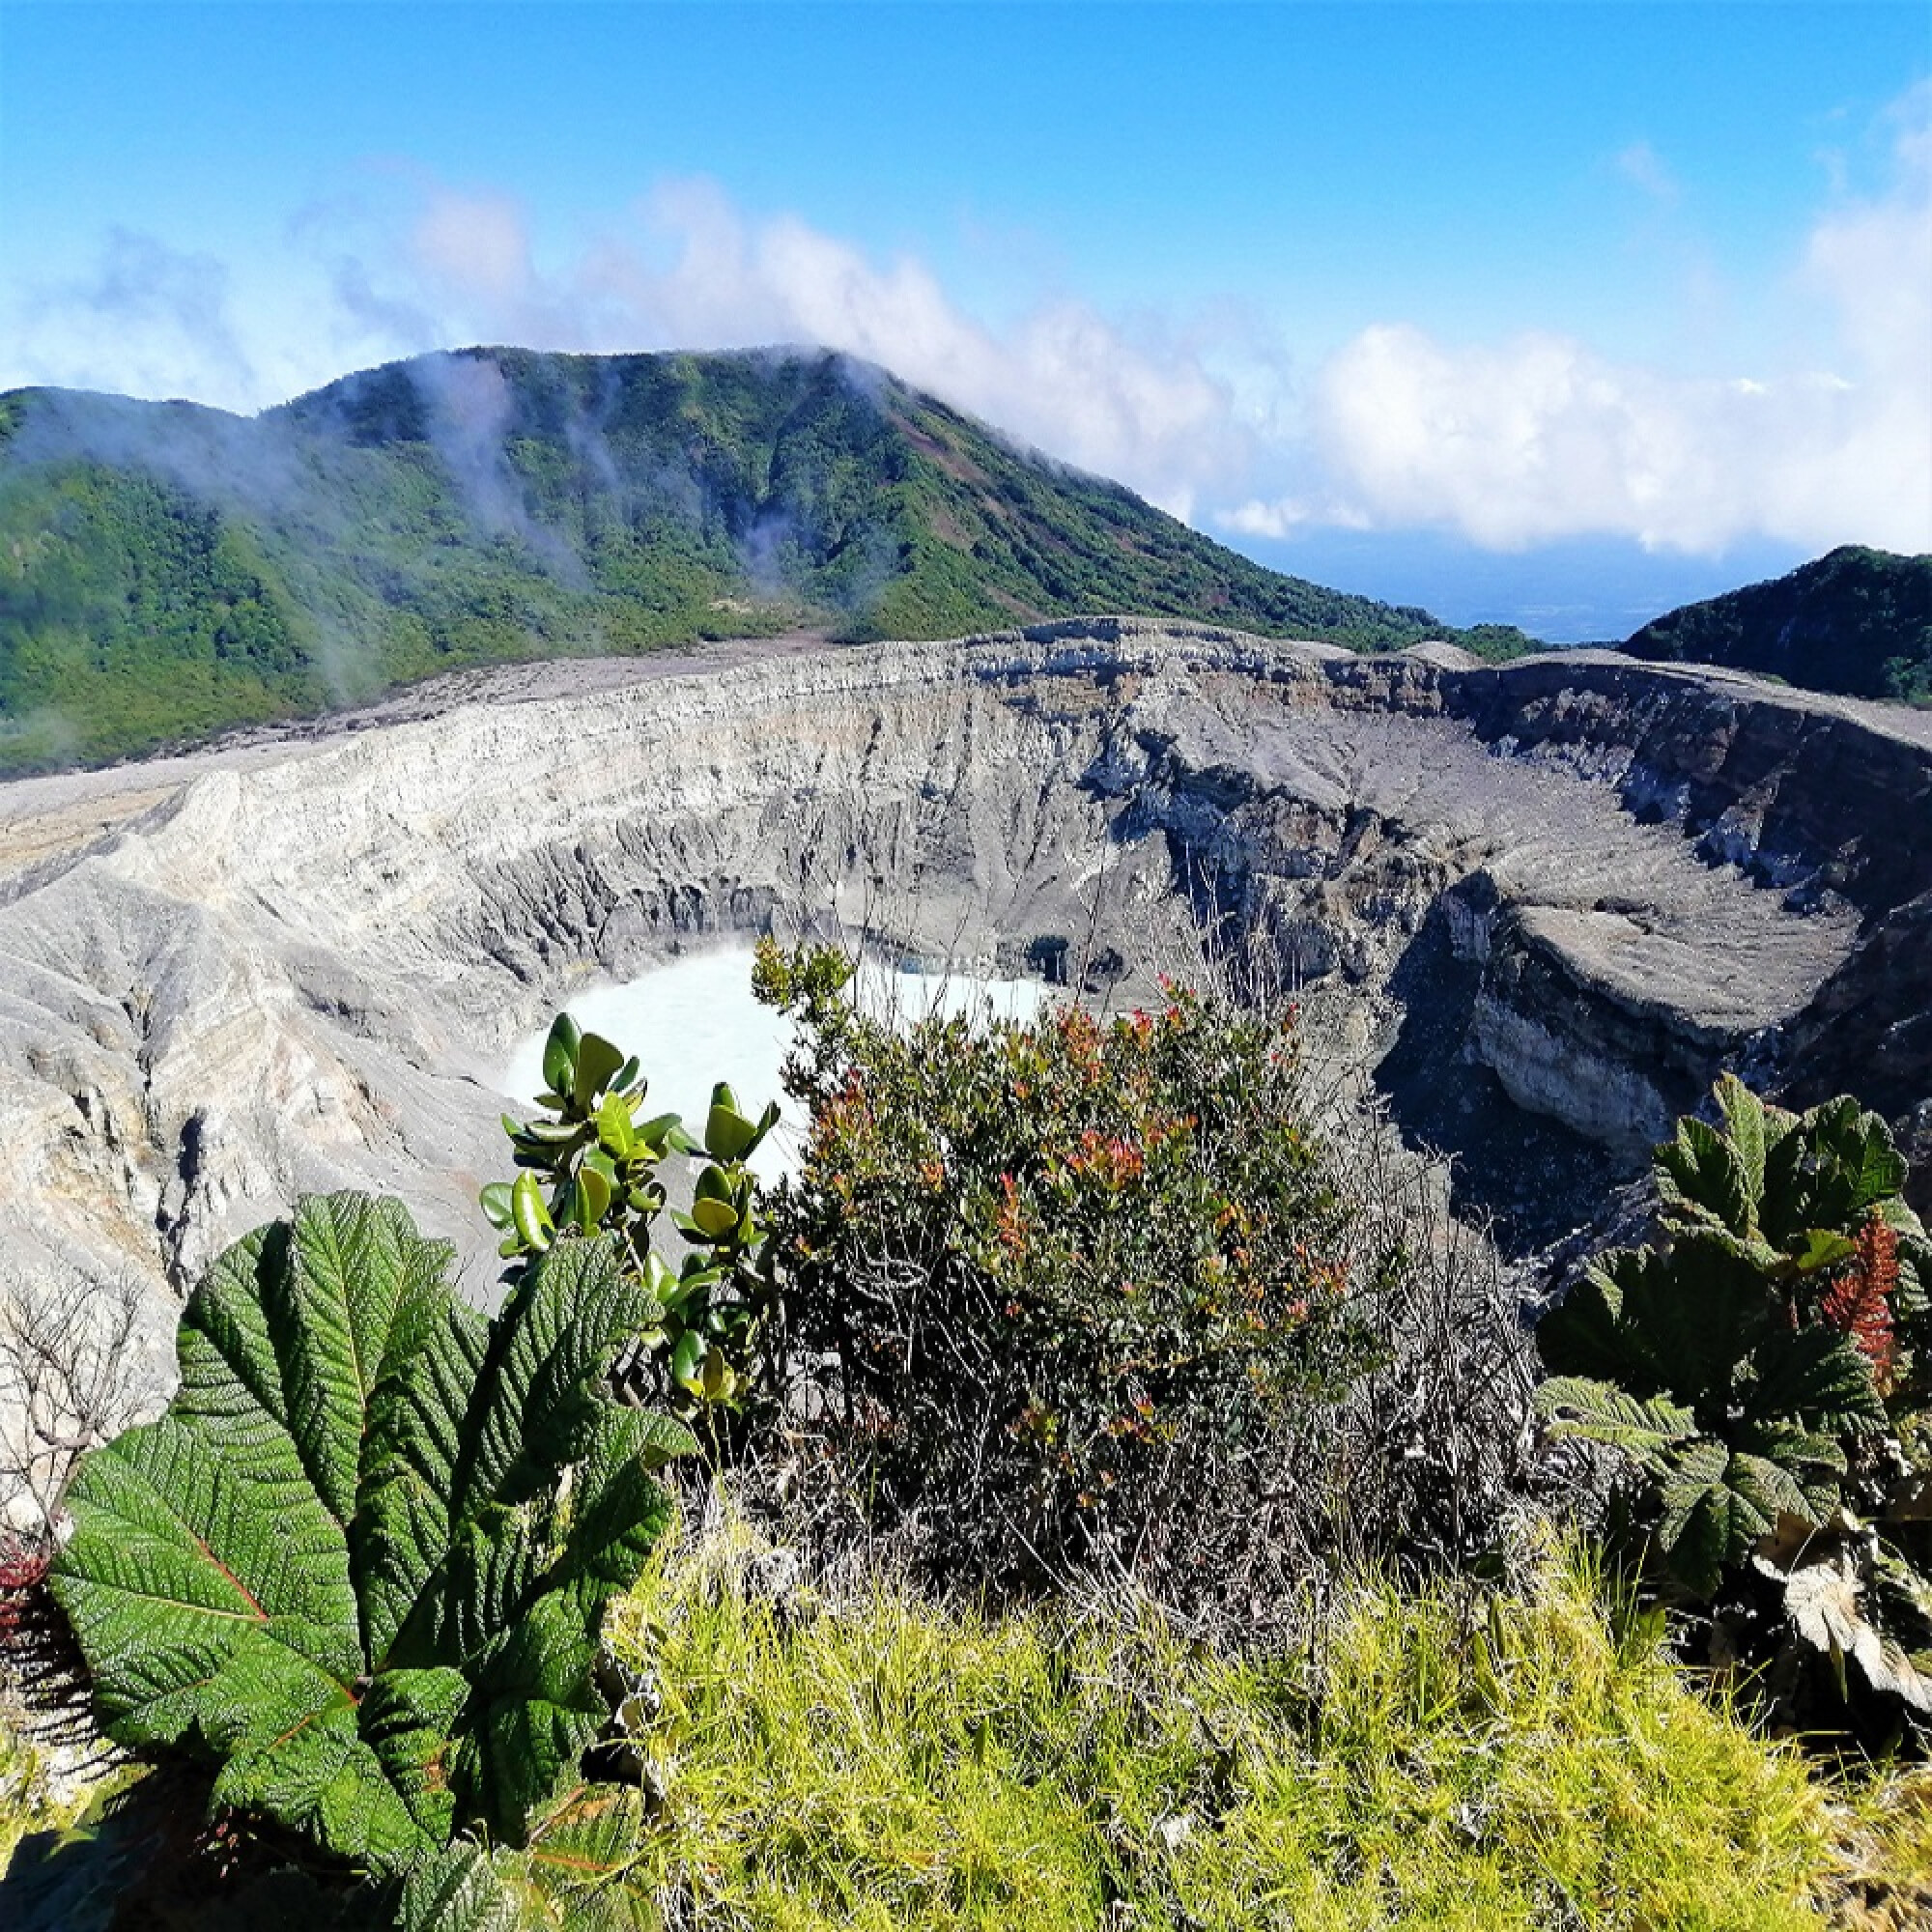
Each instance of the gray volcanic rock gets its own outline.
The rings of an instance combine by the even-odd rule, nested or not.
[[[1720,1067],[1858,1089],[1869,1051],[1900,1117],[1932,1094],[1920,1015],[1890,1011],[1895,987],[1921,984],[1932,866],[1932,733],[1911,715],[1603,655],[1487,668],[1440,646],[1378,660],[1191,626],[1092,620],[960,642],[554,667],[475,678],[358,721],[170,761],[0,786],[0,1177],[23,1267],[134,1274],[178,1296],[217,1248],[306,1189],[354,1184],[402,1192],[431,1230],[457,1239],[478,1296],[496,1271],[473,1194],[502,1165],[495,1082],[510,1044],[592,977],[627,977],[676,949],[764,929],[868,932],[900,950],[1017,965],[1030,953],[1118,954],[1128,1000],[1152,965],[1198,968],[1200,937],[1262,961],[1304,999],[1317,1040],[1378,1069],[1408,1126],[1465,1154],[1464,1196],[1502,1207],[1524,1240],[1560,1227],[1574,1198],[1620,1179]]]

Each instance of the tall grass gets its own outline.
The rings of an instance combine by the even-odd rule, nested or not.
[[[1793,1747],[1756,1739],[1721,1705],[1695,1694],[1660,1652],[1655,1629],[1612,1630],[1585,1558],[1564,1547],[1483,1610],[1449,1595],[1365,1585],[1307,1657],[1237,1662],[1190,1644],[1151,1613],[1071,1622],[936,1608],[879,1578],[826,1603],[760,1589],[741,1532],[661,1559],[616,1616],[616,1647],[656,1671],[663,1705],[651,1736],[665,1822],[639,1870],[669,1928],[1691,1928],[1808,1926],[1838,1861],[1831,1805]]]
[[[741,1524],[672,1541],[612,1615],[612,1646],[654,1676],[659,1707],[644,1735],[647,1784],[662,1796],[616,1918],[672,1932],[1266,1932],[1433,1927],[1479,1932],[1687,1932],[1824,1926],[1904,1932],[1932,1914],[1932,1780],[1923,1773],[1829,1781],[1787,1742],[1766,1742],[1665,1658],[1654,1625],[1605,1612],[1603,1583],[1575,1545],[1555,1547],[1495,1597],[1368,1583],[1353,1592],[1304,1654],[1238,1662],[1186,1638],[1153,1612],[986,1614],[931,1604],[877,1573],[819,1595],[791,1583]],[[137,1773],[56,1794],[47,1759],[0,1718],[0,1871],[22,1831],[66,1828],[83,1804]]]

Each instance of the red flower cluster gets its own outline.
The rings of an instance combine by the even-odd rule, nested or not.
[[[1866,1221],[1854,1238],[1858,1253],[1845,1272],[1832,1283],[1821,1299],[1820,1314],[1826,1324],[1848,1336],[1870,1362],[1881,1396],[1890,1393],[1895,1363],[1895,1343],[1890,1297],[1897,1285],[1897,1241],[1894,1230],[1875,1214]]]

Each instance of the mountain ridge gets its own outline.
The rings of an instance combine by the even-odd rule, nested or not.
[[[1641,628],[1617,647],[1626,654],[1653,662],[1708,664],[1771,676],[1807,690],[1932,705],[1932,554],[1907,555],[1847,544],[1778,577],[1677,608]]]
[[[1392,606],[1266,570],[1147,504],[1124,487],[1032,453],[875,367],[818,350],[587,357],[494,347],[418,357],[348,376],[255,416],[73,391],[25,389],[0,399],[0,773],[89,762],[204,740],[225,727],[329,711],[450,668],[805,630],[842,640],[933,639],[1100,611],[1197,619],[1381,651],[1438,637],[1491,655],[1518,654],[1530,640],[1498,626],[1458,631],[1419,608]]]

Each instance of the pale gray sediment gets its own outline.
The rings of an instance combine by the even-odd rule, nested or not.
[[[1400,1116],[1431,1137],[1520,1171],[1469,1179],[1536,1234],[1577,1188],[1608,1186],[1724,1065],[1813,1089],[1881,1077],[1876,1100],[1910,1127],[1932,1089],[1922,931],[1932,900],[1932,727],[1912,714],[1590,653],[1489,669],[1438,646],[1378,660],[1195,626],[1094,619],[950,644],[739,646],[669,660],[531,667],[417,692],[375,714],[158,762],[0,786],[0,1174],[15,1270],[134,1274],[168,1306],[214,1251],[306,1189],[354,1185],[400,1192],[428,1229],[455,1239],[479,1293],[495,1273],[474,1190],[503,1165],[493,1077],[509,1043],[590,976],[630,976],[673,949],[776,925],[868,926],[911,950],[1014,964],[1058,937],[1076,954],[1183,961],[1201,923],[1254,940],[1305,994],[1321,1036],[1379,1064]]]

